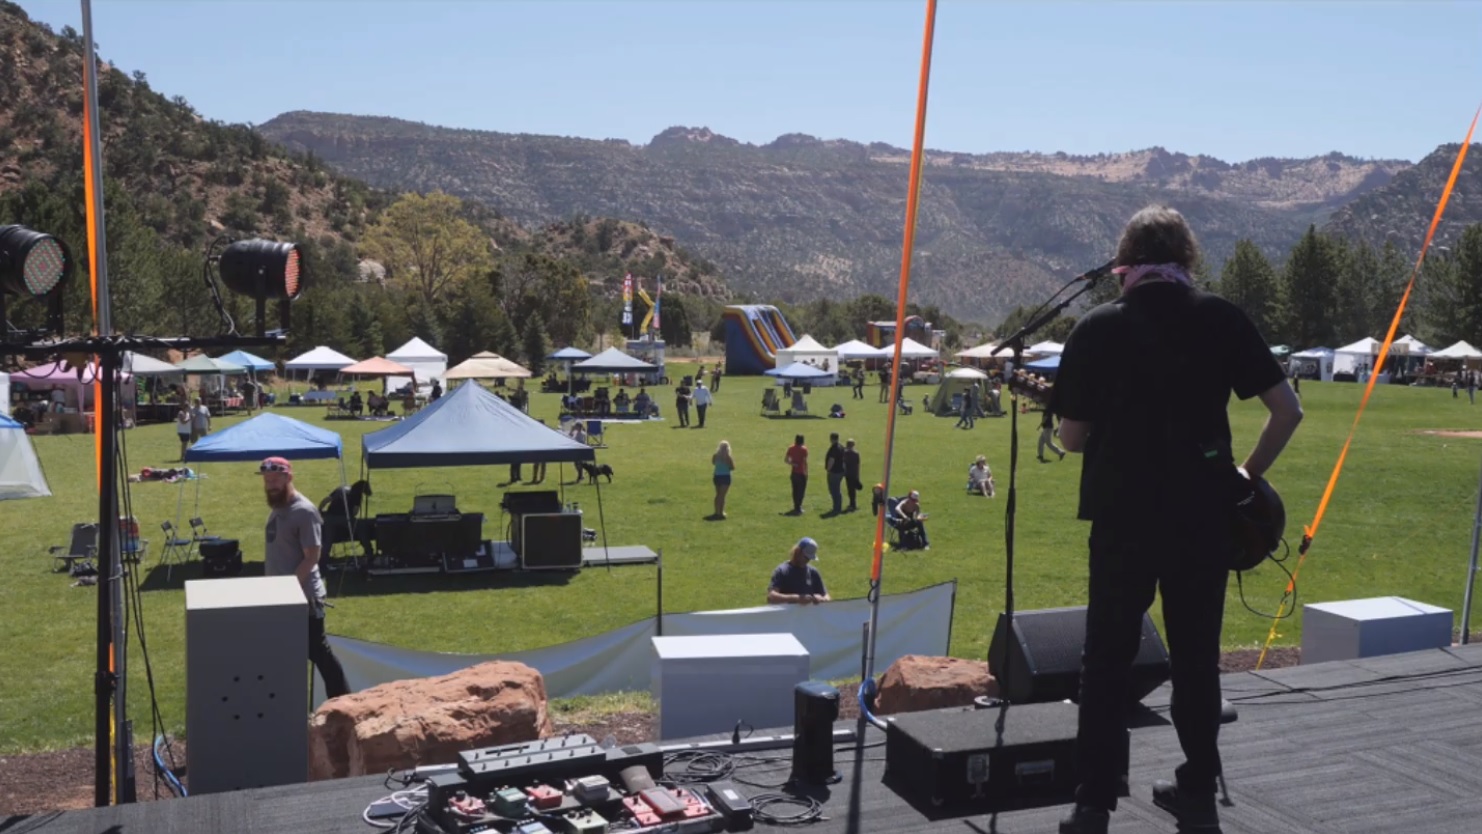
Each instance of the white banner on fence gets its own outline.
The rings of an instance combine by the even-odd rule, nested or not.
[[[654,656],[651,639],[659,633],[655,618],[650,618],[610,632],[546,648],[502,654],[453,654],[414,650],[331,635],[328,639],[345,670],[352,692],[391,681],[442,675],[490,660],[501,659],[523,662],[542,674],[549,698],[649,689]],[[810,652],[811,677],[817,680],[834,680],[859,676],[863,628],[869,617],[869,603],[862,598],[812,606],[789,605],[664,615],[663,636],[775,633],[792,633]],[[880,671],[907,654],[945,655],[948,651],[956,586],[953,581],[912,592],[882,596],[875,666]],[[315,704],[323,702],[323,687],[316,674]]]

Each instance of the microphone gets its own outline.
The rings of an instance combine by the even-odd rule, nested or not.
[[[1115,264],[1115,258],[1100,266],[1087,271],[1073,279],[1073,281],[1095,281],[1110,274]]]

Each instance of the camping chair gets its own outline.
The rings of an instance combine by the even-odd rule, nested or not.
[[[761,412],[764,416],[768,414],[776,415],[780,415],[780,405],[775,388],[769,388],[765,390],[761,406]]]
[[[890,531],[888,543],[893,551],[919,550],[924,548],[924,543],[921,538],[919,531],[913,528],[908,530],[901,529],[906,520],[898,513],[898,506],[904,499],[900,497],[892,497],[885,500],[886,524]]]
[[[607,448],[604,441],[603,422],[599,419],[586,420],[586,433],[588,445],[598,448]]]
[[[790,412],[788,413],[792,416],[808,414],[807,404],[802,392],[795,390],[792,395]]]
[[[122,561],[141,562],[146,555],[149,542],[140,538],[140,527],[136,518],[131,516],[120,518],[118,528],[120,557]]]
[[[97,550],[97,525],[93,523],[81,523],[73,525],[70,545],[48,547],[50,557],[61,564],[54,572],[71,571],[77,561],[95,559]]]
[[[158,564],[167,565],[167,581],[173,565],[179,564],[183,567],[196,550],[197,544],[195,538],[185,538],[182,533],[178,533],[172,522],[165,521],[160,524],[164,535],[166,536]]]

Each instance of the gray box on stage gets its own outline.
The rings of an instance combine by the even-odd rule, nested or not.
[[[1337,660],[1347,660],[1450,646],[1452,638],[1453,613],[1447,609],[1398,597],[1382,597],[1304,605],[1301,662],[1307,664]]]
[[[655,664],[650,684],[659,709],[659,739],[672,739],[733,731],[739,721],[755,728],[792,727],[794,718],[793,687],[810,678],[810,656],[807,649],[790,633],[663,637],[654,637]]]
[[[297,579],[292,576],[200,580],[186,582],[186,733],[189,745],[188,790],[195,795],[308,781],[307,667],[309,606]]]

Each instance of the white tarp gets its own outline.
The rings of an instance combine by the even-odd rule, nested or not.
[[[651,639],[659,634],[655,617],[616,630],[556,646],[504,654],[450,654],[408,649],[332,635],[328,638],[354,692],[387,682],[446,674],[493,659],[521,661],[542,673],[548,697],[557,698],[612,692],[649,690],[654,657]],[[862,653],[861,626],[869,617],[869,602],[861,598],[813,606],[787,605],[663,615],[662,636],[685,636],[768,633],[791,633],[809,650],[812,679],[833,680],[858,676]],[[945,655],[949,645],[956,584],[949,582],[911,592],[882,596],[876,654],[877,669],[883,670],[906,654]],[[315,679],[316,706],[323,701],[323,680]]]
[[[834,349],[824,346],[810,335],[805,334],[790,346],[777,350],[775,367],[782,368],[795,363],[808,363],[829,372],[837,372],[839,361],[838,353]]]
[[[29,438],[21,424],[0,414],[0,500],[43,497],[52,495],[40,466],[38,458]]]
[[[387,355],[386,358],[410,368],[415,371],[419,388],[430,388],[434,380],[442,380],[448,366],[448,356],[417,336]],[[395,391],[409,383],[410,379],[406,377],[388,377],[386,390]]]

